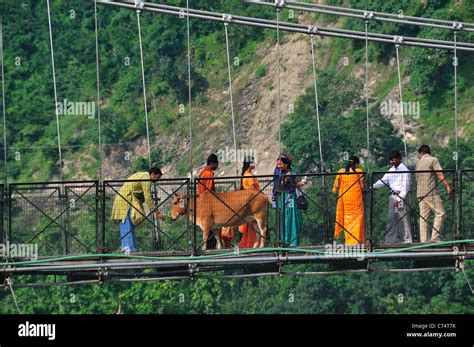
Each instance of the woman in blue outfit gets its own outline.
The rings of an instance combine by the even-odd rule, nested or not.
[[[303,186],[307,181],[296,182],[295,171],[292,171],[292,162],[289,154],[283,152],[277,160],[277,165],[274,172],[272,205],[275,207],[278,206],[279,239],[289,246],[294,247],[299,245],[299,238],[302,222],[302,215],[296,204],[297,195],[296,192],[297,188]]]

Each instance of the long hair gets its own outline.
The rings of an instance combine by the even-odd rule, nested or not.
[[[356,165],[360,163],[360,161],[358,157],[356,156],[351,156],[345,166],[345,172],[349,172],[351,168],[355,173]]]
[[[291,171],[292,165],[292,159],[288,152],[283,152],[280,156],[280,158],[279,158],[283,163],[287,165],[288,171]]]

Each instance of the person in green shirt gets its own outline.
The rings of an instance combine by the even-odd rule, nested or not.
[[[159,168],[153,167],[146,172],[138,172],[129,177],[127,182],[121,187],[113,203],[111,220],[120,220],[120,231],[122,251],[127,253],[136,251],[137,247],[134,227],[140,224],[144,219],[145,212],[142,199],[150,211],[154,209],[155,205],[152,198],[151,189],[152,180],[156,180],[162,178],[162,173]],[[156,211],[155,215],[159,218],[163,219],[163,215],[160,211]]]

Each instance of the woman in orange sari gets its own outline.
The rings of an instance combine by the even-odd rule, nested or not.
[[[364,244],[364,208],[362,195],[363,187],[363,181],[364,175],[359,167],[359,158],[355,156],[351,156],[345,167],[339,170],[334,183],[333,190],[334,194],[339,189],[336,212],[336,220],[334,238],[338,239],[342,230],[344,232],[345,244]]]
[[[244,161],[242,170],[241,189],[245,190],[250,189],[256,190],[256,193],[260,191],[260,186],[258,181],[253,175],[252,171],[255,167],[255,163],[253,158],[246,158]],[[239,232],[242,233],[242,237],[238,245],[238,247],[242,249],[247,248],[253,248],[255,244],[256,240],[256,223],[252,221],[239,227]]]

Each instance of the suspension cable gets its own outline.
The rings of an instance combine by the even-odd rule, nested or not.
[[[324,171],[323,163],[322,144],[321,138],[320,121],[319,105],[317,85],[316,64],[315,58],[314,43],[314,34],[310,34],[311,50],[312,60],[313,78],[315,97],[316,118],[317,122],[317,130],[319,150],[320,160],[320,172],[323,173]]]
[[[96,78],[97,100],[97,106],[98,128],[98,132],[99,166],[99,182],[103,181],[102,180],[102,157],[101,126],[100,100],[100,83],[99,60],[99,51],[98,28],[97,4],[97,0],[94,0],[94,11],[95,33],[96,59]]]
[[[457,48],[457,32],[455,27],[454,29],[454,63],[453,61],[454,67],[454,124],[455,130],[454,128],[455,136],[455,151],[456,153],[455,158],[455,162],[456,170],[458,170],[459,157],[458,146],[458,109],[457,100],[458,96],[457,83],[458,63]]]
[[[338,16],[343,16],[364,19],[366,11],[363,10],[337,6],[331,6],[322,4],[299,2],[286,0],[285,6],[289,9],[299,10],[300,11],[320,13]],[[451,21],[420,17],[408,16],[398,13],[398,14],[378,12],[372,11],[374,15],[374,20],[402,24],[406,24],[416,26],[425,26],[433,28],[450,29]],[[245,0],[246,3],[261,5],[273,6],[272,2],[267,2],[259,0]],[[464,25],[463,26],[462,30],[474,32],[474,23],[459,23]]]
[[[232,121],[233,137],[233,141],[235,154],[237,160],[237,146],[236,133],[235,124],[234,111],[232,85],[231,67],[230,62],[229,42],[228,35],[228,24],[231,19],[231,15],[223,15],[227,17],[224,23],[225,32],[226,48],[227,57],[228,75],[229,88],[228,90],[230,98],[230,105]],[[238,168],[239,163],[235,160],[236,171],[236,175],[239,175]]]
[[[459,266],[462,271],[464,275],[464,277],[469,287],[472,294],[474,295],[474,291],[473,287],[472,287],[468,277],[467,276],[466,272],[465,271],[465,266],[464,262],[463,262],[459,264]]]
[[[15,293],[13,289],[13,285],[12,281],[10,277],[8,277],[6,283],[7,281],[7,285],[8,285],[11,292],[12,296],[13,297],[16,308],[19,314],[21,314],[21,313],[17,300]]]
[[[397,62],[397,67],[399,86],[400,103],[401,125],[403,137],[405,155],[405,159],[406,163],[404,164],[407,164],[408,153],[407,148],[407,144],[405,128],[404,111],[403,101],[402,84],[401,76],[400,61],[399,51],[400,45],[398,42],[395,46],[396,50]],[[399,37],[395,39],[399,42],[403,40],[403,37]]]
[[[453,50],[453,41],[448,41],[416,38],[412,37],[404,37],[403,45],[429,48],[435,48]],[[323,36],[360,40],[365,40],[365,33],[357,31],[331,28],[320,27],[318,35]],[[265,28],[276,30],[277,26],[276,21],[252,17],[236,16],[233,16],[233,23],[242,25]],[[169,15],[182,16],[186,9],[181,7],[172,6],[153,3],[144,3],[143,11],[147,11]],[[189,16],[192,18],[222,22],[223,13],[189,9]],[[296,24],[286,22],[280,23],[278,29],[290,32],[295,32],[307,34],[307,25]],[[98,4],[123,8],[136,9],[132,0],[123,0],[119,2],[111,0],[97,0]],[[383,34],[369,33],[369,41],[388,43],[393,43],[395,35],[387,35]],[[462,42],[458,42],[458,50],[463,51],[474,51],[474,44]]]
[[[150,168],[151,166],[151,158],[150,139],[150,135],[148,118],[147,101],[146,87],[144,67],[144,59],[141,33],[140,10],[143,6],[143,3],[139,1],[136,1],[136,7],[137,23],[139,39],[140,58],[141,64],[142,87],[143,91],[144,107],[145,118],[146,128],[147,144],[148,158],[148,162]]]
[[[189,136],[190,154],[189,158],[190,168],[190,175],[191,181],[193,178],[193,140],[192,131],[193,127],[192,118],[192,88],[191,81],[192,83],[191,68],[191,57],[190,34],[190,28],[189,5],[189,0],[186,0],[187,20],[187,52],[188,74],[188,101],[189,123]]]
[[[150,136],[148,116],[146,86],[144,64],[144,58],[142,41],[140,16],[141,10],[144,6],[143,2],[139,0],[135,0],[136,13],[137,17],[137,24],[139,40],[140,57],[141,67],[142,86],[144,103],[144,107],[146,130],[147,143],[148,159],[148,167],[151,168],[152,164],[151,159]],[[156,230],[159,229],[159,222],[154,213],[152,217],[153,223],[153,235],[156,235]],[[156,185],[152,184],[151,188],[153,197],[157,196],[156,195]],[[155,240],[155,238],[153,242],[157,241]],[[154,247],[154,242],[152,246]]]
[[[4,183],[6,186],[8,179],[8,174],[7,141],[6,115],[6,95],[5,86],[4,63],[3,39],[3,19],[0,15],[0,53],[1,65],[2,85],[2,89],[3,123],[3,132],[4,154]]]
[[[277,34],[277,66],[278,76],[277,80],[278,88],[278,98],[277,102],[278,106],[278,118],[279,126],[278,130],[279,148],[279,153],[283,152],[282,151],[281,128],[281,65],[280,38],[280,16],[279,18],[280,9],[277,4],[276,8],[277,26],[276,32]]]
[[[48,23],[49,29],[50,47],[51,55],[52,75],[53,79],[54,101],[55,101],[54,105],[56,117],[56,122],[57,134],[58,146],[59,162],[59,166],[60,180],[63,181],[63,167],[62,158],[61,141],[60,128],[58,108],[57,88],[56,83],[56,76],[55,67],[54,52],[52,32],[51,18],[50,9],[50,0],[47,0],[47,5]]]
[[[367,19],[365,22],[365,32],[366,36],[365,45],[365,82],[364,91],[366,102],[366,126],[367,124],[366,134],[368,159],[370,159],[370,128],[369,105],[369,82],[368,59],[368,25],[369,21]]]

